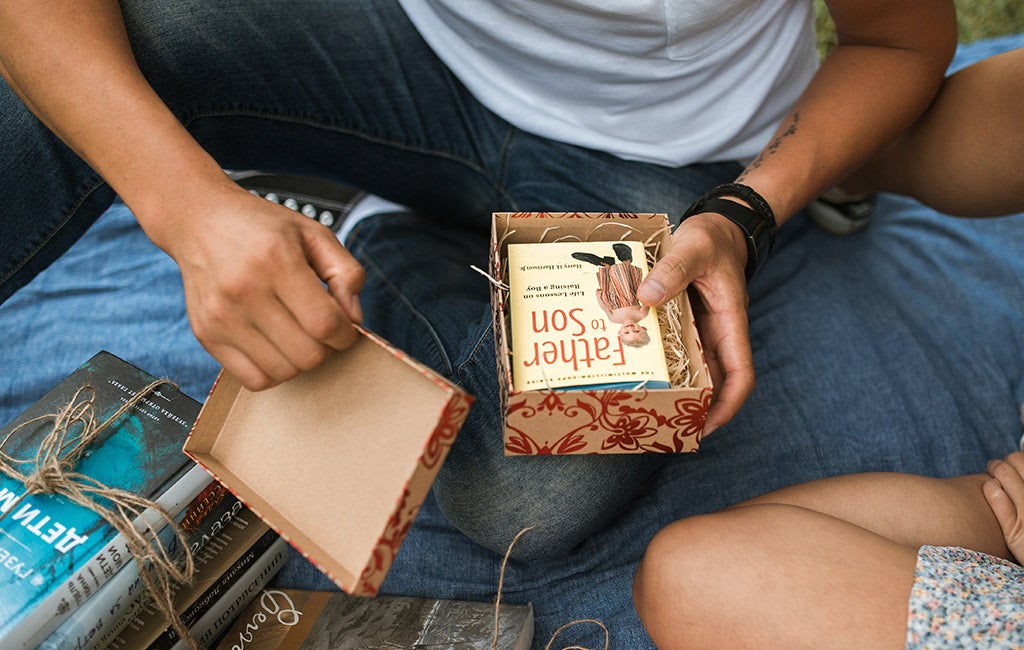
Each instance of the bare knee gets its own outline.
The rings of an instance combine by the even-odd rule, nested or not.
[[[716,620],[713,612],[706,611],[707,600],[702,592],[715,582],[714,578],[730,553],[727,549],[731,536],[726,533],[728,518],[715,514],[687,518],[667,526],[652,539],[638,568],[633,584],[633,601],[642,623],[659,649],[700,647],[711,631],[702,628]]]

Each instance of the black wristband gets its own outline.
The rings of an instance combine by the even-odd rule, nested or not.
[[[722,215],[738,226],[744,234],[747,246],[747,261],[745,271],[748,282],[767,258],[774,246],[777,226],[773,210],[760,194],[748,186],[736,183],[728,183],[716,187],[694,202],[682,217],[683,220],[695,214],[710,212]],[[727,196],[742,199],[751,207],[721,198]]]

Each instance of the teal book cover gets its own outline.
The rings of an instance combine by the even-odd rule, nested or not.
[[[58,494],[24,494],[25,486],[18,480],[4,474],[0,479],[0,643],[5,648],[29,647],[49,633],[68,613],[83,603],[129,559],[121,535],[97,513]],[[195,465],[181,451],[201,405],[167,382],[145,394],[113,423],[88,448],[72,470],[112,488],[125,489],[169,507],[159,497],[170,494]],[[21,474],[30,474],[41,442],[55,427],[53,416],[74,403],[79,411],[91,409],[96,424],[106,421],[155,379],[151,375],[107,352],[100,352],[72,373],[0,432],[3,453],[22,462],[13,465]]]

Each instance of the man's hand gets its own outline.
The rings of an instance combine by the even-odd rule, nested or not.
[[[178,263],[182,275],[188,314],[196,337],[212,356],[252,391],[271,387],[321,363],[332,351],[350,346],[358,336],[351,324],[362,322],[358,294],[365,279],[364,271],[329,229],[309,218],[239,189],[206,204],[204,218],[181,220],[194,225],[163,246]]]
[[[147,82],[135,62],[118,3],[113,0],[36,2],[12,0],[0,4],[0,72],[41,120],[105,178],[133,212],[149,238],[173,257],[181,269],[188,313],[197,340],[250,390],[270,387],[320,363],[334,350],[351,345],[357,335],[351,324],[362,320],[357,298],[364,277],[362,269],[327,228],[306,217],[252,195],[231,181],[212,157],[201,148]]]
[[[747,315],[748,300],[744,270],[746,259],[746,245],[741,231],[726,218],[712,213],[703,213],[687,218],[674,232],[672,249],[656,263],[638,290],[638,297],[643,304],[657,307],[691,287],[695,293],[695,316],[715,390],[715,396],[705,422],[704,434],[708,434],[732,418],[752,391],[755,381]]]

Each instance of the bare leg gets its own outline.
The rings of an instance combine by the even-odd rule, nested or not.
[[[637,573],[633,598],[643,623],[659,648],[828,647],[875,648],[904,647],[907,607],[919,547],[923,544],[964,546],[1008,557],[1002,531],[981,490],[989,475],[936,479],[893,473],[866,473],[814,481],[780,490],[713,514],[685,519],[671,525],[655,536]]]
[[[953,74],[946,80],[933,104],[915,125],[862,169],[842,183],[843,190],[854,194],[875,191],[887,191],[911,196],[942,212],[959,216],[978,217],[1003,215],[1024,211],[1024,101],[1024,49],[1018,49],[985,59]]]
[[[916,561],[916,550],[838,519],[799,507],[777,504],[763,504],[685,519],[671,525],[656,535],[639,569],[634,587],[634,600],[641,619],[659,650],[683,648],[805,648],[819,650],[830,647],[862,648],[903,648],[906,631],[907,607]]]
[[[828,515],[871,531],[897,543],[917,549],[921,544],[962,546],[1012,560],[1002,531],[984,496],[982,485],[991,478],[988,474],[969,475],[947,479],[937,479],[898,473],[864,473],[828,478],[792,486],[747,501],[734,507],[738,508],[756,504],[772,503],[794,505]]]

